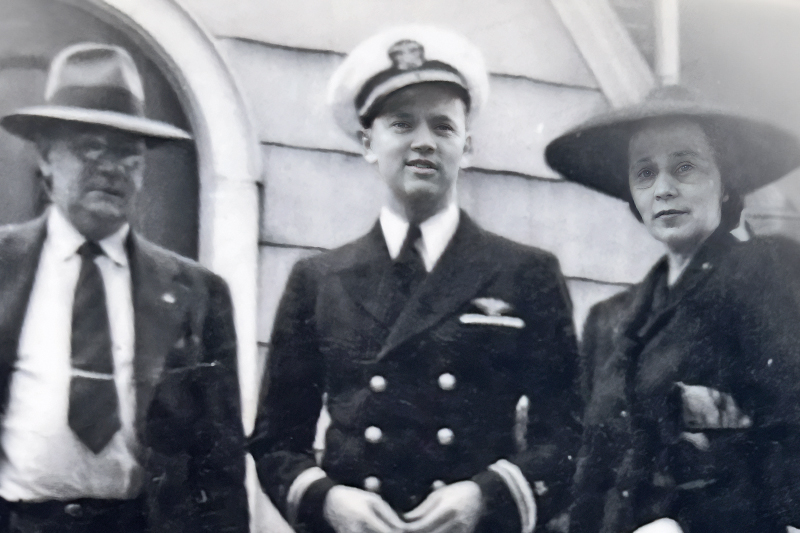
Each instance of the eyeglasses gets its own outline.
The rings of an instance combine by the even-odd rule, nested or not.
[[[86,163],[92,163],[109,162],[123,167],[127,170],[135,169],[144,163],[144,141],[140,139],[118,136],[98,134],[79,134],[73,137],[65,139],[66,145],[71,153]]]

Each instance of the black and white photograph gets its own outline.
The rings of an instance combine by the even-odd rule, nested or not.
[[[0,324],[0,533],[795,533],[800,530],[800,68],[800,0],[0,0]]]

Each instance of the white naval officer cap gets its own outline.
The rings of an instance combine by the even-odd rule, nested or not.
[[[390,94],[409,85],[430,82],[444,82],[453,84],[463,90],[470,116],[474,118],[488,99],[489,83],[484,61],[481,52],[462,36],[450,30],[428,25],[407,25],[390,28],[360,43],[345,59],[333,74],[328,87],[328,102],[337,123],[349,136],[357,136],[358,132],[370,122],[383,100]]]

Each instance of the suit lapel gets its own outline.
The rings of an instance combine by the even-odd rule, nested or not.
[[[620,324],[620,329],[624,334],[625,339],[639,345],[642,341],[642,330],[647,329],[645,325],[652,324],[651,313],[650,313],[653,303],[655,287],[661,276],[666,276],[668,267],[666,258],[662,258],[651,270],[641,283],[635,288],[636,292],[628,312],[622,320]]]
[[[392,278],[391,260],[380,225],[376,223],[372,230],[364,236],[356,248],[357,261],[339,273],[339,277],[346,292],[353,302],[387,330],[389,326],[388,317],[392,300],[392,292],[394,285]]]
[[[485,236],[480,228],[462,211],[458,228],[433,271],[428,275],[408,301],[403,310],[393,325],[381,351],[378,355],[379,360],[408,339],[432,327],[451,314],[464,302],[471,298],[497,274],[497,265],[484,246]]]
[[[42,216],[21,226],[0,243],[0,271],[2,275],[0,279],[0,391],[3,410],[7,399],[7,394],[10,376],[18,356],[17,352],[19,340],[42,249],[46,235],[46,217]]]
[[[647,342],[641,335],[643,328],[648,322],[652,305],[655,286],[660,276],[666,274],[667,265],[665,257],[655,265],[641,283],[633,287],[633,299],[621,318],[618,331],[615,335],[614,349],[606,361],[607,366],[604,370],[605,376],[613,376],[621,380],[616,387],[606,387],[607,393],[625,403],[632,398],[638,360]],[[602,404],[615,411],[618,407],[616,402],[608,400]],[[616,417],[616,412],[601,415],[602,420],[609,416]],[[627,424],[628,420],[619,422]]]
[[[159,251],[155,250],[154,246],[131,232],[128,244],[130,261],[134,311],[135,348],[134,367],[136,385],[137,429],[141,430],[156,386],[161,376],[167,355],[175,343],[183,339],[188,325],[183,318],[187,315],[183,311],[188,304],[186,292],[180,284],[176,282],[179,272],[175,262],[159,260]]]

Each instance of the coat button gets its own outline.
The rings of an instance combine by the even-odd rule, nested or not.
[[[626,418],[628,416],[628,412],[626,410],[622,410],[620,413],[620,415],[622,418]]]
[[[374,476],[370,476],[365,478],[363,482],[364,489],[371,492],[376,493],[380,490],[381,484],[380,479]]]
[[[365,431],[364,436],[367,441],[374,444],[380,442],[382,439],[382,430],[375,426],[369,426]]]
[[[627,490],[623,490],[621,493],[621,494],[623,497],[624,498],[628,498],[629,496],[629,492]]]
[[[432,490],[437,490],[441,488],[445,487],[446,484],[441,480],[436,479],[438,480],[433,481],[431,487]]]
[[[83,514],[83,510],[81,505],[77,503],[70,503],[65,505],[64,512],[68,515],[75,518],[81,517]]]
[[[439,376],[438,381],[439,385],[442,390],[448,391],[453,390],[456,384],[456,379],[454,375],[450,373],[444,373]]]
[[[454,434],[452,430],[448,428],[442,428],[437,432],[437,436],[438,442],[442,445],[449,445],[453,442],[454,438]]]
[[[379,375],[374,375],[370,380],[369,384],[372,391],[377,393],[385,391],[387,383],[384,377]]]

